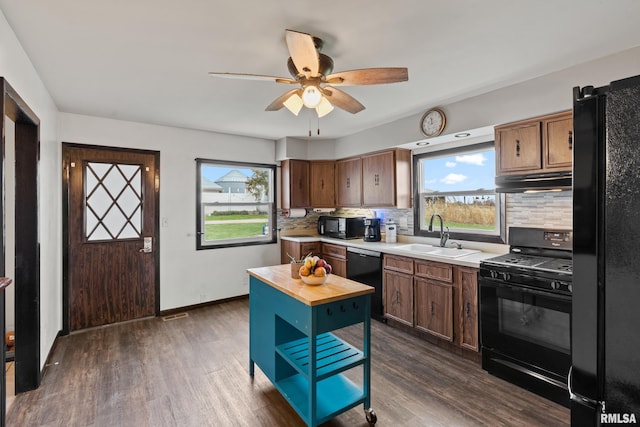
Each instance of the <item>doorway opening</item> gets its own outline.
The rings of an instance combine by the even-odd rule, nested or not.
[[[40,360],[40,263],[38,227],[38,200],[39,120],[35,114],[4,78],[0,78],[2,89],[2,100],[0,114],[2,122],[2,162],[0,162],[0,184],[2,195],[0,203],[4,203],[0,217],[0,231],[2,239],[6,242],[7,226],[7,190],[11,185],[13,192],[11,211],[14,215],[12,220],[13,242],[11,246],[13,253],[10,257],[13,261],[12,272],[7,269],[7,256],[4,245],[0,245],[0,277],[5,277],[8,271],[13,275],[13,303],[8,307],[13,310],[13,316],[8,320],[13,320],[15,335],[14,368],[15,394],[37,388],[41,381]],[[8,177],[3,169],[7,161],[5,154],[7,133],[12,133],[13,151],[12,166],[15,166],[13,177]],[[6,410],[6,368],[0,375],[0,426],[4,426]],[[0,291],[0,332],[6,341],[5,329],[6,315],[5,291]],[[6,367],[6,344],[0,352],[0,363]]]

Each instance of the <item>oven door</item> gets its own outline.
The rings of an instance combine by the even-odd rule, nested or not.
[[[480,282],[481,318],[481,329],[482,347],[492,354],[506,356],[506,360],[564,383],[570,366],[570,343],[571,297],[515,285],[496,279],[481,277]]]

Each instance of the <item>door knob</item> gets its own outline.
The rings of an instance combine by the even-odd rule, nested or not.
[[[152,237],[144,237],[143,248],[139,249],[139,252],[142,253],[151,253],[152,251]]]

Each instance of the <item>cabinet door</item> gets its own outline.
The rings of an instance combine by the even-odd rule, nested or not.
[[[336,162],[336,179],[337,205],[341,207],[356,206],[361,206],[361,162],[360,158],[340,160]]]
[[[291,262],[290,255],[298,260],[310,253],[313,255],[320,255],[321,251],[321,242],[299,242],[283,239],[281,242],[281,261],[283,264]]]
[[[312,161],[310,164],[310,203],[312,207],[323,208],[332,208],[336,206],[335,193],[335,161]]]
[[[449,284],[416,277],[414,280],[415,284],[415,301],[416,305],[415,314],[415,318],[416,328],[432,334],[448,341],[453,341],[453,317],[452,302],[453,286]]]
[[[385,315],[389,318],[413,327],[413,309],[414,305],[413,284],[413,276],[408,274],[400,273],[394,271],[384,270],[384,303]]]
[[[395,159],[393,151],[362,156],[362,198],[364,206],[394,206],[395,202]]]
[[[323,255],[323,259],[331,265],[332,269],[332,274],[343,277],[347,277],[346,267],[347,261],[343,259],[331,256]]]
[[[460,289],[459,313],[460,319],[460,345],[465,348],[475,351],[479,351],[478,326],[478,296],[477,283],[478,269],[458,268],[457,279]]]
[[[295,208],[303,208],[310,207],[309,188],[309,161],[291,159],[283,161],[281,170],[282,178],[282,208],[286,209]]]
[[[573,121],[571,112],[567,112],[553,117],[543,121],[543,143],[545,156],[544,168],[552,171],[563,170],[572,170],[573,146]]]
[[[496,128],[496,141],[497,175],[526,173],[527,172],[539,172],[542,167],[540,121],[536,121],[510,127]]]

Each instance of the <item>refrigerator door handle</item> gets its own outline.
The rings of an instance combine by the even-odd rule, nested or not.
[[[605,405],[604,401],[598,401],[581,395],[573,392],[572,387],[572,372],[573,366],[570,366],[567,378],[567,386],[570,400],[579,403],[588,405],[601,411],[602,412]]]

